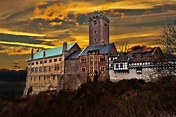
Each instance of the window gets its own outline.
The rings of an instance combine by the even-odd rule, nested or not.
[[[61,61],[61,58],[59,58],[59,61]]]
[[[90,61],[93,61],[93,58],[90,58]]]
[[[36,65],[38,65],[38,62],[36,62]]]
[[[57,59],[54,59],[54,62],[57,62]]]
[[[105,71],[105,67],[103,65],[101,68],[101,71]]]
[[[30,65],[30,63],[27,64]]]
[[[38,72],[38,68],[36,66],[35,71],[36,74]]]
[[[94,58],[94,61],[97,61],[97,58]]]
[[[119,68],[119,64],[116,64],[116,68]]]
[[[94,22],[94,26],[98,25],[97,24],[95,20]]]
[[[55,71],[59,70],[59,64],[56,64],[55,67]]]
[[[71,61],[71,66],[75,66],[75,61]]]
[[[39,77],[39,82],[40,80],[40,75]]]
[[[82,63],[86,63],[86,59],[82,59]]]
[[[52,61],[52,59],[50,59],[49,62],[50,64]]]
[[[50,65],[48,71],[51,71],[51,67]]]
[[[34,72],[34,68],[31,68],[31,72]]]
[[[95,42],[97,42],[97,39],[95,37]]]
[[[42,67],[40,67],[39,70],[39,72],[42,72]]]
[[[45,63],[47,63],[47,60],[45,60]]]
[[[101,61],[105,61],[105,57],[101,57],[100,60]]]
[[[32,62],[32,65],[34,65],[34,62]]]
[[[104,26],[106,27],[107,25],[105,22]]]
[[[86,70],[84,66],[82,68],[82,72],[85,72]]]
[[[94,30],[94,33],[97,33],[97,30]]]
[[[47,68],[48,67],[44,66],[44,72],[47,72]]]
[[[93,67],[90,67],[90,72],[93,72]]]
[[[110,67],[113,67],[113,64],[110,64]]]
[[[123,64],[121,62],[120,67],[121,68],[123,68]]]
[[[40,65],[41,64],[44,62],[40,61]]]

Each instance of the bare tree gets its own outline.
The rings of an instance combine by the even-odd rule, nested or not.
[[[164,46],[166,54],[167,53],[174,53],[176,50],[176,21],[175,23],[171,25],[163,26],[163,33],[161,35],[160,39],[160,43]]]
[[[129,49],[129,44],[127,42],[123,42],[121,45],[120,47],[119,45],[119,48],[120,52],[127,53]]]

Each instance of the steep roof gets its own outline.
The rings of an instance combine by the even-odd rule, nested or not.
[[[55,56],[62,55],[63,46],[60,46],[56,48],[53,48],[45,50],[40,51],[35,54],[34,53],[33,59],[30,58],[29,60],[34,60],[38,59],[51,57]],[[67,46],[67,50],[69,50],[77,43],[72,43],[74,44],[68,44]],[[45,56],[43,56],[44,54],[45,51]]]
[[[78,59],[79,58],[79,54],[83,51],[81,50],[77,50],[79,51],[76,51],[71,54],[67,57],[65,58],[68,59]]]
[[[79,55],[80,56],[82,56],[87,55],[88,51],[97,50],[99,50],[99,54],[108,54],[110,50],[113,45],[113,42],[112,44],[108,44],[98,45],[91,45],[86,47]]]

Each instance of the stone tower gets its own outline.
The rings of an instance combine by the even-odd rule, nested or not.
[[[109,44],[109,19],[106,17],[102,15],[101,16],[99,12],[97,16],[89,17],[89,45],[96,45]]]

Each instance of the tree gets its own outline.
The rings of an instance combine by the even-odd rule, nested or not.
[[[160,38],[160,43],[164,46],[166,54],[167,53],[174,53],[176,50],[176,21],[175,23],[170,25],[171,24],[164,26],[163,27],[163,32]]]
[[[123,42],[119,47],[120,48],[118,48],[120,52],[125,53],[127,53],[129,49],[130,48],[128,43],[127,42]]]

